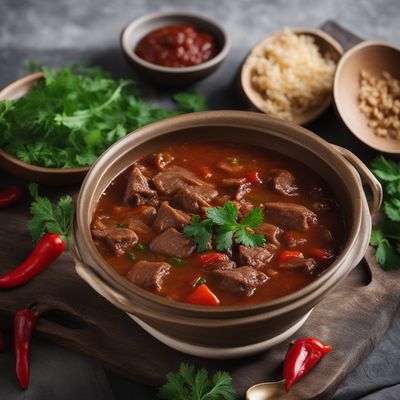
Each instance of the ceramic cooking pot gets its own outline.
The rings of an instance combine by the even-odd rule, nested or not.
[[[91,168],[84,181],[78,197],[74,232],[76,247],[76,269],[79,275],[99,293],[119,308],[130,315],[151,334],[167,344],[180,350],[197,355],[220,357],[247,355],[263,349],[285,339],[298,328],[315,305],[319,303],[328,292],[334,289],[361,260],[368,246],[371,229],[371,214],[378,210],[382,197],[382,187],[362,162],[350,152],[327,142],[311,132],[299,126],[256,113],[235,111],[211,111],[175,117],[151,124],[128,135],[109,148]],[[294,158],[317,171],[330,186],[339,202],[346,219],[347,239],[342,251],[333,264],[317,279],[302,289],[291,294],[268,302],[243,306],[210,307],[190,305],[166,299],[142,289],[116,273],[105,261],[97,251],[90,232],[91,219],[98,199],[112,180],[137,159],[160,148],[184,141],[217,141],[241,143],[267,148]],[[363,181],[372,195],[369,203],[363,189]]]

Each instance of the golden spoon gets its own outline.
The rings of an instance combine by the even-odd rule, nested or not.
[[[286,393],[284,385],[285,379],[273,382],[266,382],[257,384],[252,386],[247,390],[246,395],[246,400],[295,400],[291,393]]]

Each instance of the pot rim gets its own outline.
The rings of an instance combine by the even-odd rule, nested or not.
[[[232,110],[220,110],[194,113],[173,117],[150,124],[133,132],[116,142],[100,156],[90,169],[83,182],[78,197],[74,228],[74,238],[79,231],[79,240],[75,242],[79,253],[85,259],[83,248],[87,251],[90,259],[89,266],[100,273],[114,287],[148,302],[153,306],[160,306],[171,310],[196,314],[200,317],[203,313],[216,318],[238,312],[244,313],[271,310],[299,301],[303,303],[306,297],[310,297],[310,301],[318,294],[318,289],[334,275],[345,275],[349,270],[347,264],[354,261],[354,256],[349,260],[345,260],[356,244],[363,216],[361,205],[365,196],[363,192],[361,181],[355,169],[326,141],[303,127],[258,113]],[[293,144],[305,148],[307,144],[311,144],[314,148],[307,148],[334,170],[345,169],[347,178],[352,180],[352,190],[353,198],[351,214],[353,218],[352,224],[348,226],[348,234],[346,243],[337,259],[329,266],[327,270],[312,282],[301,289],[290,294],[270,301],[240,306],[209,307],[192,305],[167,299],[147,291],[135,285],[119,274],[107,264],[95,247],[90,231],[90,221],[86,221],[85,212],[82,203],[84,199],[90,203],[99,199],[93,197],[94,189],[90,187],[95,177],[98,182],[106,170],[109,162],[120,157],[131,149],[157,137],[185,129],[210,126],[232,126],[255,130],[279,137],[286,136],[288,128],[294,135],[290,140]],[[328,163],[328,159],[335,162],[335,167]],[[123,171],[119,170],[112,179]],[[340,269],[343,274],[336,274]]]

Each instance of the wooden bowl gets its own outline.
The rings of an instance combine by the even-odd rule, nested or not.
[[[369,170],[352,153],[332,145],[302,127],[261,114],[239,111],[210,111],[179,116],[154,123],[139,129],[118,141],[102,154],[89,171],[82,185],[77,202],[74,228],[76,272],[93,288],[116,306],[129,314],[148,332],[168,345],[182,351],[200,356],[215,357],[230,357],[248,355],[264,349],[269,344],[284,340],[300,326],[312,308],[350,272],[361,260],[368,246],[371,229],[371,214],[379,208],[382,192],[380,185]],[[90,226],[94,210],[98,200],[111,181],[137,159],[160,148],[184,141],[202,141],[207,140],[248,144],[277,151],[301,162],[318,172],[330,186],[345,213],[347,230],[346,241],[340,254],[333,264],[314,281],[302,289],[291,294],[268,302],[242,306],[206,307],[173,301],[149,292],[133,284],[110,267],[97,250],[91,235]],[[372,191],[374,200],[368,207],[360,175]]]
[[[194,14],[163,12],[158,12],[143,16],[133,21],[126,26],[122,32],[120,40],[122,50],[129,62],[135,70],[152,82],[165,86],[179,86],[191,84],[208,76],[216,70],[222,63],[226,57],[230,48],[230,44],[228,36],[224,29],[216,22],[208,18]],[[219,47],[219,52],[215,57],[201,64],[193,66],[178,68],[166,67],[148,62],[137,55],[134,50],[139,41],[148,33],[156,29],[173,24],[183,24],[192,25],[202,30],[210,33],[216,40]]]
[[[36,182],[42,184],[55,185],[59,186],[77,183],[81,182],[89,169],[89,167],[69,168],[46,168],[26,163],[13,156],[1,149],[0,150],[0,166],[9,173],[30,182]],[[24,77],[15,81],[0,91],[0,100],[14,100],[23,96],[32,89],[39,80],[43,79],[43,72],[38,72]]]
[[[263,108],[263,97],[253,86],[251,82],[251,73],[255,60],[255,56],[259,56],[263,51],[265,45],[274,41],[283,32],[281,31],[267,37],[258,43],[247,55],[241,67],[239,78],[240,88],[244,98],[251,108],[261,112],[265,112]],[[316,29],[290,29],[296,34],[302,34],[312,36],[316,43],[322,54],[329,54],[333,60],[337,63],[343,53],[343,48],[335,39],[323,31]],[[294,122],[300,125],[306,124],[317,118],[321,114],[328,108],[332,101],[332,95],[330,92],[319,104],[302,114],[295,117]]]
[[[360,110],[358,104],[359,78],[361,70],[365,70],[372,75],[376,76],[380,76],[383,71],[388,71],[395,79],[400,79],[400,48],[385,42],[373,41],[367,41],[361,43],[350,50],[344,55],[338,64],[334,80],[334,94],[335,106],[339,115],[345,124],[354,135],[363,142],[374,149],[383,152],[395,154],[400,154],[400,139],[378,137],[368,125],[367,117]]]

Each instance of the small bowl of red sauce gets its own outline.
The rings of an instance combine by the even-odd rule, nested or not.
[[[152,13],[139,18],[133,21],[121,32],[121,47],[128,60],[136,71],[155,83],[167,86],[177,86],[190,84],[200,80],[211,74],[222,64],[229,50],[229,41],[225,30],[217,23],[205,17],[191,14],[157,13]]]

